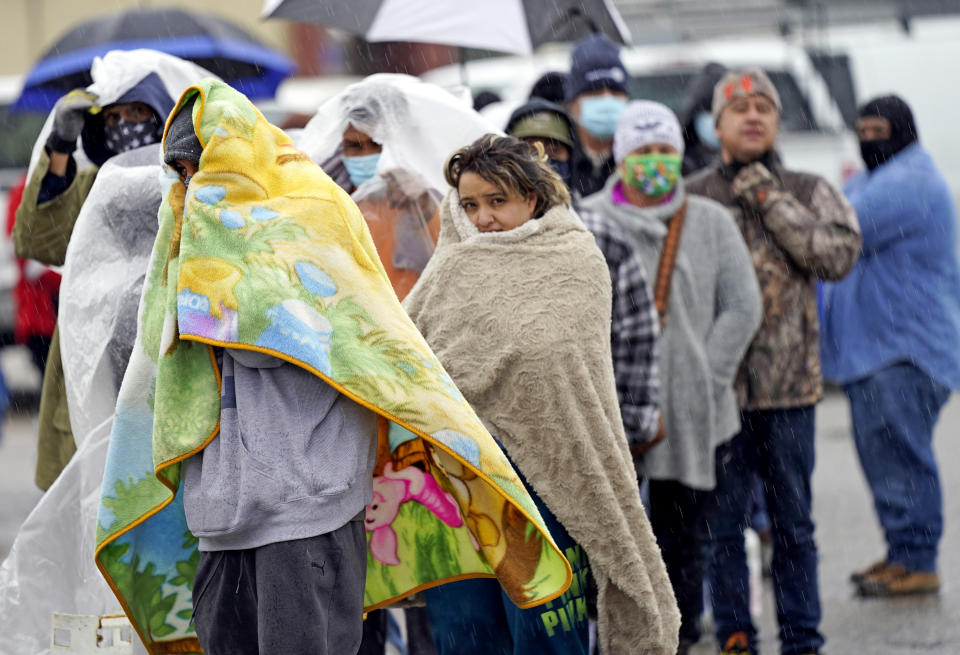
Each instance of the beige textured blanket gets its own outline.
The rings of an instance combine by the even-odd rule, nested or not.
[[[611,291],[607,267],[589,232],[566,207],[554,207],[541,217],[508,232],[479,234],[466,216],[453,189],[441,207],[442,228],[436,252],[403,305],[462,392],[551,511],[586,552],[598,586],[599,638],[603,655],[674,654],[678,643],[679,615],[671,584],[640,500],[636,478],[620,418],[609,343]]]

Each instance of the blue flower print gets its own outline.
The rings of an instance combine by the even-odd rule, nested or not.
[[[254,207],[251,211],[251,217],[258,221],[266,221],[276,218],[281,215],[277,212],[264,207]]]
[[[333,376],[329,355],[331,337],[334,331],[328,320],[314,309],[300,300],[289,299],[268,309],[266,313],[271,322],[257,340],[256,345],[287,354],[309,365],[327,376]]]
[[[472,440],[466,436],[456,431],[446,429],[435,432],[431,436],[435,439],[451,448],[456,453],[469,463],[475,466],[479,466],[479,446]]]
[[[237,229],[242,227],[246,224],[241,214],[235,211],[225,209],[220,211],[220,222],[226,227],[232,229]]]
[[[337,286],[330,276],[313,264],[306,262],[297,262],[294,268],[303,286],[310,292],[320,297],[327,298],[334,296],[337,292]]]
[[[193,191],[193,194],[196,199],[208,205],[214,205],[221,201],[226,196],[226,190],[224,187],[215,185],[205,185]]]

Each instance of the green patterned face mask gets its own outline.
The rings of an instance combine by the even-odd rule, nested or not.
[[[677,154],[631,154],[624,159],[622,167],[618,167],[618,173],[620,177],[626,184],[648,196],[655,197],[665,195],[674,189],[680,176],[682,160],[681,156]]]

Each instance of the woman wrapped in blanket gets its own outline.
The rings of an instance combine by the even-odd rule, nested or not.
[[[574,583],[564,596],[536,609],[520,610],[502,595],[493,581],[469,580],[426,591],[427,609],[439,654],[588,653],[586,586],[589,572],[597,582],[600,649],[607,655],[638,653],[673,654],[677,647],[679,615],[666,572],[641,502],[619,410],[610,349],[611,285],[607,266],[591,235],[569,208],[570,196],[540,147],[509,137],[488,135],[451,155],[444,169],[450,189],[441,207],[441,230],[436,252],[403,305],[457,385],[513,461],[574,570]]]

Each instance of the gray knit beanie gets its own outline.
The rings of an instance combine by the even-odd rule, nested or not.
[[[197,96],[195,94],[180,110],[169,126],[164,143],[164,162],[168,165],[172,165],[178,158],[199,163],[203,148],[195,132],[193,121],[193,107]]]
[[[715,122],[719,121],[720,116],[724,109],[737,98],[755,95],[764,95],[774,104],[778,112],[782,112],[782,103],[777,89],[765,72],[758,68],[750,68],[738,71],[731,71],[725,74],[714,87],[712,106],[712,114]]]

